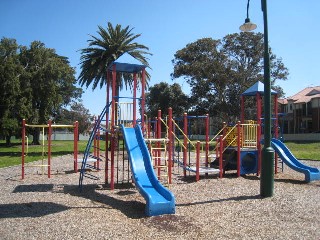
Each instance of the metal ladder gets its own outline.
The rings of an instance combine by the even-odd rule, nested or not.
[[[169,187],[168,163],[167,148],[168,139],[166,138],[158,138],[160,139],[154,138],[147,138],[149,139],[145,139],[150,152],[151,159],[155,173],[158,177],[158,179],[164,186]]]
[[[87,171],[86,172],[86,168],[97,169],[97,164],[96,166],[97,161],[101,161],[103,160],[99,157],[101,156],[96,156],[91,154],[92,147],[92,143],[95,141],[97,131],[100,129],[100,125],[102,120],[105,115],[111,104],[111,103],[107,105],[106,105],[102,111],[100,115],[101,116],[103,116],[97,121],[96,121],[91,133],[85,149],[83,158],[81,162],[81,166],[79,178],[79,187],[80,191],[81,191],[83,184],[84,177],[94,180],[99,180],[100,178],[99,177],[94,175]],[[95,165],[93,165],[89,163],[93,163]]]

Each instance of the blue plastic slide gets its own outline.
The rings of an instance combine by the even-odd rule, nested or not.
[[[272,138],[271,142],[272,146],[278,154],[284,163],[294,170],[305,174],[305,181],[308,182],[316,180],[320,180],[320,170],[316,168],[305,165],[295,158],[294,156],[284,143],[283,144],[280,140]]]
[[[137,188],[146,201],[146,206],[145,211],[147,216],[153,216],[165,214],[171,214],[175,213],[175,199],[173,194],[159,182],[154,172],[149,152],[143,137],[141,129],[139,125],[134,128],[127,128],[122,125],[121,127],[123,132],[124,138],[125,143],[129,157],[131,169],[135,184]]]

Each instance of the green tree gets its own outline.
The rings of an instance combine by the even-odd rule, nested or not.
[[[25,66],[26,74],[21,79],[25,84],[29,85],[32,90],[31,101],[33,113],[26,121],[36,124],[41,124],[46,123],[49,118],[55,116],[61,107],[70,103],[72,99],[81,97],[82,89],[75,87],[76,81],[74,76],[75,72],[74,68],[71,67],[66,57],[61,56],[56,53],[54,49],[46,48],[44,44],[38,41],[31,42],[30,48],[24,47],[21,50],[20,62]],[[39,144],[39,129],[34,129],[36,130],[33,135],[33,144]]]
[[[148,92],[146,94],[146,112],[148,116],[152,118],[157,116],[158,109],[159,111],[160,109],[163,113],[167,113],[169,107],[172,107],[173,111],[176,116],[183,116],[183,113],[187,111],[189,105],[188,100],[188,96],[183,93],[181,86],[177,83],[170,85],[165,82],[161,82],[150,87]]]
[[[186,47],[176,52],[173,62],[174,66],[173,78],[184,77],[191,88],[191,98],[192,106],[196,114],[201,114],[208,113],[212,116],[217,117],[218,124],[224,121],[230,122],[239,119],[240,103],[240,96],[245,90],[258,81],[263,82],[263,35],[260,33],[236,33],[225,36],[222,40],[214,40],[210,38],[204,38],[192,43],[186,45]],[[289,72],[280,59],[273,54],[270,48],[271,76],[271,82],[274,87],[282,92],[282,88],[274,85],[277,80],[286,80]]]
[[[92,39],[88,39],[89,46],[81,50],[81,57],[80,62],[81,72],[78,79],[81,86],[85,86],[87,87],[92,84],[92,89],[95,89],[99,85],[101,89],[106,83],[106,78],[107,68],[122,55],[127,54],[136,59],[143,64],[149,67],[146,55],[151,55],[148,51],[149,49],[143,45],[133,41],[137,39],[141,34],[133,34],[129,26],[123,28],[118,23],[115,27],[108,21],[108,27],[105,29],[99,25],[98,37],[90,35]],[[123,86],[122,78],[124,81],[125,85],[132,83],[132,78],[128,75],[125,74],[117,79],[117,84],[121,90]]]
[[[91,126],[91,122],[93,121],[93,117],[90,113],[88,109],[85,108],[81,100],[78,102],[72,102],[70,106],[70,109],[64,108],[61,109],[58,113],[54,120],[56,124],[72,124],[76,121],[78,121],[78,125],[79,133],[85,133],[89,131]]]
[[[2,38],[0,42],[0,93],[0,134],[5,137],[7,145],[10,145],[11,136],[17,132],[19,128],[20,124],[20,120],[19,116],[22,114],[29,115],[31,110],[27,108],[30,106],[27,100],[24,95],[24,93],[28,92],[28,88],[24,88],[23,83],[20,82],[20,78],[24,73],[24,69],[19,60],[19,50],[20,46],[17,44],[16,39]]]

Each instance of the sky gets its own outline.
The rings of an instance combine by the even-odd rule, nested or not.
[[[152,69],[148,70],[151,75],[150,87],[159,82],[177,83],[181,84],[185,93],[189,93],[188,84],[181,79],[172,80],[170,75],[173,71],[172,59],[177,51],[183,48],[188,44],[205,37],[210,37],[214,39],[221,39],[228,34],[239,33],[239,27],[246,17],[247,0],[136,0],[53,0],[0,0],[0,37],[13,38],[21,45],[30,46],[31,42],[37,40],[43,42],[46,47],[55,49],[57,54],[68,57],[71,66],[76,68],[76,78],[80,72],[80,49],[86,48],[91,35],[97,36],[98,26],[106,27],[108,21],[114,25],[119,24],[123,27],[129,26],[133,29],[133,33],[142,35],[135,41],[148,47],[153,55],[150,58],[149,62]],[[320,0],[303,0],[268,0],[268,9],[269,44],[274,54],[282,59],[290,74],[287,81],[275,82],[282,87],[287,97],[293,95],[306,87],[320,86],[320,78],[318,72],[320,68],[320,47],[319,43],[320,33],[319,29],[320,21]],[[84,92],[82,98],[84,106],[89,109],[91,114],[99,115],[105,104],[105,88],[93,90],[89,85],[89,89],[83,88]],[[256,32],[263,32],[263,18],[260,0],[251,0],[249,14],[251,21],[257,24]],[[118,62],[138,63],[133,59],[126,56],[120,58]]]

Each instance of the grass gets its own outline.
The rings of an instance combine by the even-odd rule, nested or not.
[[[285,143],[290,150],[295,156],[296,158],[300,159],[304,159],[319,160],[320,162],[320,142],[310,143],[305,142],[305,143],[285,142]]]
[[[0,141],[0,168],[17,165],[21,164],[21,141],[14,141],[10,147],[5,146],[5,141]],[[299,159],[305,159],[320,160],[320,143],[301,143],[287,142],[285,143],[295,156]],[[69,154],[73,154],[73,141],[52,141],[52,156],[59,156]],[[30,162],[40,160],[42,159],[42,146],[35,146],[29,145],[29,150],[28,154],[25,159],[26,162]],[[79,141],[78,148],[80,152],[84,152],[87,142],[88,141]],[[47,160],[47,154],[43,157]],[[47,146],[45,146],[45,153],[47,150]]]
[[[21,141],[17,140],[18,141],[13,141],[10,147],[5,146],[5,141],[0,141],[0,168],[17,165],[21,164]],[[73,154],[73,141],[52,141],[51,154],[52,157],[70,154]],[[33,145],[29,145],[28,153],[25,158],[25,162],[31,162],[43,159],[47,160],[47,146],[44,147],[44,156],[42,156],[42,146]],[[87,142],[88,141],[79,141],[78,146],[79,152],[84,152]]]

